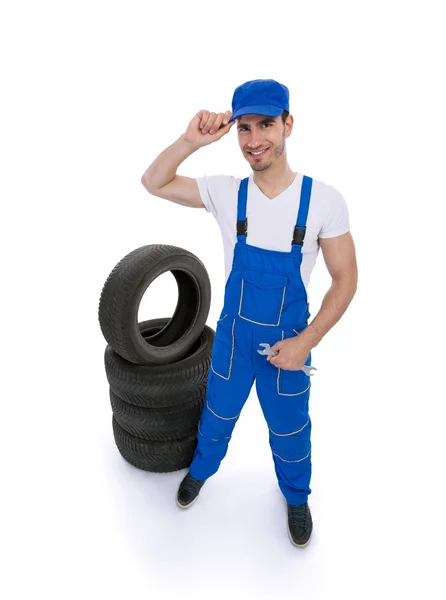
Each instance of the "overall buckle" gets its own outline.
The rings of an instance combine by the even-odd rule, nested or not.
[[[292,244],[296,244],[303,245],[303,243],[305,236],[306,230],[306,226],[302,225],[296,225],[293,236]]]
[[[237,221],[237,236],[242,235],[246,236],[247,234],[247,217],[245,220],[241,221]]]

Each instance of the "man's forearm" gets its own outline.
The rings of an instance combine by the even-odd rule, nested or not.
[[[333,281],[331,286],[324,297],[320,310],[309,325],[301,333],[299,337],[301,341],[305,341],[310,349],[316,346],[330,329],[338,322],[348,307],[356,292],[357,285],[356,281],[349,277],[345,277]]]
[[[160,189],[172,181],[180,164],[194,152],[199,148],[193,144],[185,140],[182,134],[176,141],[165,149],[151,164],[144,173],[141,179],[146,188]]]

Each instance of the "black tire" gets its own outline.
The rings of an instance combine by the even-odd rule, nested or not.
[[[196,394],[196,388],[201,385],[207,386],[208,373],[210,368],[213,343],[215,336],[215,331],[206,325],[202,331],[199,338],[186,356],[174,363],[167,365],[136,365],[127,361],[121,357],[107,344],[104,355],[105,369],[108,382],[113,391],[124,401],[135,406],[156,408],[170,406],[184,405],[192,402]],[[139,323],[139,328],[142,333],[161,327],[169,320],[165,318],[160,318]]]
[[[134,406],[125,402],[110,388],[109,395],[114,417],[120,426],[129,433],[139,438],[154,441],[163,441],[174,440],[191,435],[197,435],[198,425],[203,407],[206,388],[202,385],[196,389],[196,399],[184,406],[153,409]]]
[[[119,451],[125,460],[137,468],[148,471],[160,473],[165,473],[183,469],[189,466],[192,462],[193,454],[197,444],[197,439],[196,435],[191,435],[178,440],[168,441],[151,441],[143,440],[128,433],[119,425],[114,417],[112,419],[113,431],[115,442]]]
[[[135,249],[124,257],[114,268],[104,284],[100,298],[98,314],[101,330],[110,347],[123,358],[132,363],[140,365],[163,365],[172,363],[184,356],[199,337],[205,325],[210,308],[211,288],[209,278],[204,265],[194,254],[176,246],[153,244]],[[162,330],[149,338],[143,339],[139,330],[137,319],[140,302],[148,286],[160,275],[171,270],[178,286],[178,302],[173,315]]]

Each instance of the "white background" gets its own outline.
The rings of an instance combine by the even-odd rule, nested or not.
[[[122,598],[141,597],[198,599],[291,597],[312,599],[423,597],[433,600],[445,598],[444,569],[445,504],[444,263],[445,152],[444,31],[439,2],[278,2],[174,3],[93,1],[14,3],[0,11],[1,76],[2,326],[2,529],[4,598]],[[286,532],[286,507],[275,479],[265,423],[253,388],[219,472],[207,482],[195,506],[180,512],[173,498],[186,471],[151,475],[124,462],[114,443],[103,356],[105,344],[96,315],[102,286],[114,266],[132,249],[154,243],[178,245],[196,254],[206,265],[213,289],[208,324],[215,329],[224,291],[223,249],[217,223],[205,210],[188,208],[148,195],[139,178],[158,154],[179,137],[198,110],[230,111],[233,91],[241,82],[270,77],[288,86],[294,127],[286,148],[291,168],[337,187],[348,204],[359,269],[358,291],[346,314],[313,351],[314,375],[311,400],[313,474],[309,501],[314,521],[313,539],[305,551],[292,547]],[[219,142],[194,153],[177,171],[191,177],[216,174],[250,175],[233,130]],[[171,315],[177,300],[174,278],[169,272],[157,280],[142,299],[139,320]],[[313,319],[330,282],[321,253],[308,290]]]

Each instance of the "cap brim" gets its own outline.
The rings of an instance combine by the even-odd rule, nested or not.
[[[259,105],[247,106],[240,109],[235,112],[232,116],[229,121],[230,122],[239,117],[245,115],[249,114],[269,116],[275,117],[281,115],[284,109],[275,105],[269,105],[265,104],[263,105]]]

